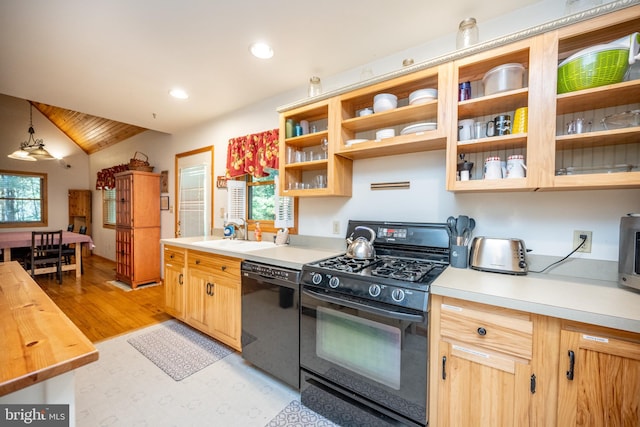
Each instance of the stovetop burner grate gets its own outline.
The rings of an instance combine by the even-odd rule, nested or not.
[[[406,259],[386,259],[379,265],[374,267],[371,271],[372,276],[391,278],[406,281],[415,282],[419,281],[435,267],[433,263],[424,260]]]
[[[337,257],[331,258],[320,262],[317,264],[321,267],[338,271],[348,272],[353,273],[358,272],[378,262],[378,260],[374,260],[358,259],[350,258],[346,256],[339,256]]]

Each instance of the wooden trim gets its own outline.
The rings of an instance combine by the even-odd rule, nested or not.
[[[178,223],[179,221],[179,208],[178,204],[179,200],[179,180],[178,167],[179,159],[193,155],[204,153],[209,151],[211,154],[211,169],[210,167],[211,192],[210,196],[211,200],[211,214],[209,230],[210,234],[214,227],[214,215],[215,211],[214,200],[214,189],[216,188],[215,183],[216,183],[214,171],[214,164],[215,146],[207,146],[186,152],[176,154],[174,162],[174,204],[175,202],[174,211],[174,237],[181,237],[177,235],[179,227]]]
[[[37,222],[22,222],[4,223],[0,224],[0,228],[25,228],[44,227],[48,226],[48,173],[31,172],[8,170],[0,170],[1,174],[29,176],[41,178],[42,182],[41,215],[41,221]]]

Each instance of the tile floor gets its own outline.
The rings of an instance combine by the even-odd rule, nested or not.
[[[238,353],[234,353],[179,382],[175,381],[151,362],[128,343],[127,339],[136,334],[147,332],[158,326],[154,326],[96,344],[100,354],[100,360],[76,370],[76,413],[77,427],[116,426],[152,426],[156,427],[173,426],[250,426],[263,427],[292,401],[299,400],[299,392],[276,380],[245,362]]]

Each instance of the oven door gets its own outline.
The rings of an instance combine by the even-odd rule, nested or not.
[[[304,286],[301,297],[301,332],[300,357],[303,404],[342,425],[349,425],[341,415],[326,413],[327,408],[348,413],[349,418],[358,411],[352,408],[344,409],[344,401],[368,408],[363,412],[373,412],[386,421],[382,425],[408,424],[413,425],[426,425],[426,409],[428,354],[427,317],[425,312],[400,311],[395,307]],[[317,400],[332,400],[323,404]]]

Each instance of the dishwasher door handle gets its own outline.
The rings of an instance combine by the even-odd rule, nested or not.
[[[405,313],[384,309],[353,301],[345,300],[341,298],[323,294],[303,289],[302,293],[312,298],[342,306],[367,312],[398,320],[403,320],[422,323],[426,318],[422,315]]]

